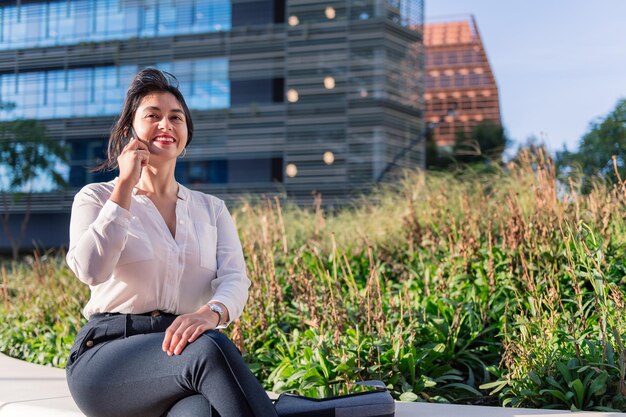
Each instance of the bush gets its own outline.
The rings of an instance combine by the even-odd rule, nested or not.
[[[449,174],[411,173],[342,210],[328,215],[319,205],[307,210],[272,200],[254,204],[244,202],[234,210],[253,284],[248,305],[241,319],[228,331],[265,387],[276,392],[295,389],[305,393],[333,380],[383,379],[395,397],[404,400],[594,410],[626,410],[624,293],[626,228],[622,214],[626,199],[625,189],[597,184],[591,194],[583,196],[559,187],[551,164],[539,154],[522,154],[505,172]],[[87,298],[87,288],[74,279],[59,257],[10,266],[5,304],[0,311],[6,318],[0,333],[0,350],[30,361],[62,366],[74,333],[81,323],[79,312]]]

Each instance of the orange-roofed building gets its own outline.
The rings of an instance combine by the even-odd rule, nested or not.
[[[492,121],[497,124],[501,125],[498,89],[484,46],[481,40],[476,22],[473,16],[457,20],[426,24],[424,29],[425,65],[425,121],[433,133],[435,141],[439,146],[452,146],[455,141],[456,132],[461,131],[469,134],[475,126],[484,121]]]

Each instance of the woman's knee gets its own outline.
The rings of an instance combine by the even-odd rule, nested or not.
[[[198,394],[189,396],[178,401],[168,412],[165,417],[217,417],[212,411],[212,408],[208,400],[203,395]]]
[[[205,333],[185,348],[182,353],[181,358],[187,363],[185,367],[185,376],[188,380],[190,384],[189,389],[201,391],[200,387],[207,376],[212,375],[211,378],[231,378],[249,371],[246,366],[240,353],[232,342],[224,335],[216,331],[210,331]]]
[[[202,346],[202,351],[209,351],[214,354],[218,355],[222,355],[227,358],[233,355],[240,357],[241,355],[239,351],[231,340],[221,332],[214,330],[209,330],[196,340],[193,344],[197,343]]]

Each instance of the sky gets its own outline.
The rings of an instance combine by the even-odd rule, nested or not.
[[[565,146],[570,150],[577,149],[580,139],[589,130],[589,123],[605,115],[613,109],[620,98],[626,98],[626,0],[424,0],[426,19],[441,19],[448,16],[453,20],[460,15],[474,14],[499,89],[502,120],[510,138],[520,145],[533,135],[545,143],[553,153]]]

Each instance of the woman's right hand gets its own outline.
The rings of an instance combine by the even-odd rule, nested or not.
[[[134,137],[123,149],[117,160],[119,168],[119,182],[127,184],[133,187],[138,183],[141,176],[142,168],[148,164],[150,155],[147,144]]]
[[[148,164],[150,155],[147,144],[135,138],[133,138],[123,149],[117,160],[119,168],[119,176],[114,189],[110,197],[111,201],[128,210],[130,209],[133,188],[137,185],[141,176],[142,168]]]

